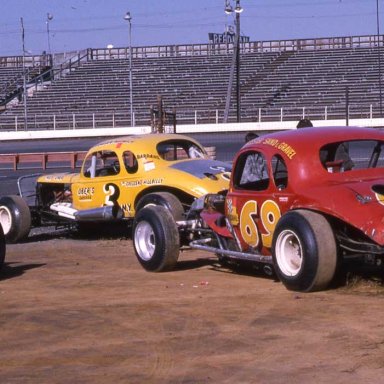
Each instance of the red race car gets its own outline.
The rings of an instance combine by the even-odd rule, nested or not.
[[[210,194],[195,201],[185,220],[174,223],[165,210],[151,212],[151,216],[137,216],[132,230],[137,258],[146,269],[157,271],[168,269],[175,265],[179,252],[179,246],[187,243],[193,248],[202,249],[216,253],[221,260],[242,259],[264,264],[266,268],[273,268],[278,277],[289,290],[309,292],[327,288],[334,277],[338,263],[344,258],[355,257],[365,258],[380,265],[384,257],[384,132],[378,129],[351,127],[326,127],[322,128],[308,128],[271,134],[259,137],[246,144],[236,155],[229,189],[226,194]],[[147,232],[136,232],[136,228],[146,226]]]

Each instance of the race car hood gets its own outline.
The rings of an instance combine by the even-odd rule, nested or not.
[[[223,190],[228,189],[231,169],[231,164],[225,163],[220,161],[203,159],[195,159],[193,160],[183,160],[170,165],[167,169],[173,186],[181,189],[196,197],[204,195],[208,193],[216,193]]]
[[[206,160],[208,159],[196,160],[189,161],[184,161],[173,164],[170,168],[176,169],[190,174],[201,179],[205,178],[208,174],[215,175],[227,172],[231,172],[232,167],[230,164],[215,160]]]
[[[66,184],[70,184],[76,179],[79,177],[79,173],[71,173],[67,172],[65,173],[61,173],[49,174],[40,176],[37,180],[38,183],[51,183]]]
[[[301,198],[305,199],[307,204],[317,210],[327,213],[332,216],[336,217],[358,229],[380,245],[384,245],[384,179],[380,180],[359,180],[342,183],[336,183],[309,189],[302,194]]]

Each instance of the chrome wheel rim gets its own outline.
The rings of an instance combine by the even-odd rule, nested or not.
[[[155,250],[155,235],[151,225],[147,221],[142,221],[138,223],[135,229],[134,239],[135,247],[138,255],[141,259],[145,261],[149,261],[153,257]]]
[[[8,234],[12,226],[12,216],[10,210],[5,206],[0,206],[0,223],[3,229],[4,234]]]
[[[287,276],[296,276],[300,271],[302,267],[303,261],[303,251],[302,246],[300,240],[294,232],[290,230],[283,230],[278,236],[276,241],[275,252],[276,261],[281,272]]]

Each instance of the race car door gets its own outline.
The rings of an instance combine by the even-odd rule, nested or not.
[[[86,209],[100,207],[108,205],[115,205],[120,194],[119,184],[120,164],[116,153],[112,151],[95,151],[85,159],[81,177],[78,183],[72,185],[73,199],[76,209]]]
[[[242,154],[237,161],[234,171],[233,187],[227,198],[227,213],[230,218],[243,250],[252,250],[256,252],[261,252],[266,248],[270,248],[272,243],[272,238],[274,229],[281,215],[279,204],[280,187],[283,190],[287,184],[287,176],[284,170],[284,165],[281,158],[274,157],[274,164],[268,167],[268,160],[262,152],[251,150]],[[275,184],[279,184],[278,188]]]

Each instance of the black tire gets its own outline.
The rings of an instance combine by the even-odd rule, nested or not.
[[[272,249],[272,254],[275,271],[278,277],[287,289],[295,291],[306,292],[310,292],[322,290],[327,288],[332,280],[335,274],[337,263],[337,250],[335,238],[332,229],[330,225],[324,216],[315,212],[303,210],[287,212],[278,222],[273,236]]]
[[[184,209],[179,199],[174,195],[168,192],[158,192],[154,193],[150,193],[142,197],[139,201],[136,207],[136,212],[137,212],[145,207],[150,206],[162,206],[169,210],[176,221],[182,220],[184,217]]]
[[[174,268],[177,262],[179,254],[179,235],[177,226],[173,217],[167,209],[161,206],[149,206],[140,210],[137,214],[134,220],[132,234],[135,253],[138,260],[146,271],[159,272],[166,271]]]
[[[2,227],[0,224],[0,271],[2,268],[4,263],[6,250],[6,243],[5,238]]]
[[[7,243],[14,243],[22,241],[28,237],[31,227],[31,214],[27,203],[19,196],[12,195],[8,196],[0,197],[0,223],[2,226]]]

